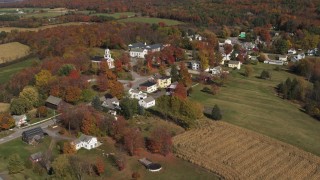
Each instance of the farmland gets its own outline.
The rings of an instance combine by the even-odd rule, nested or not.
[[[7,63],[8,63],[15,60],[22,58],[28,55],[29,55],[30,51],[30,47],[27,46],[17,42],[10,42],[12,43],[2,44],[0,46],[0,64]]]
[[[227,83],[223,86],[218,94],[214,96],[203,92],[201,90],[204,86],[198,86],[194,88],[194,93],[190,96],[193,100],[198,101],[208,107],[212,107],[217,103],[222,110],[223,120],[232,124],[249,129],[301,148],[316,155],[320,155],[320,122],[312,118],[300,110],[300,106],[277,96],[274,88],[279,83],[289,77],[293,78],[297,76],[284,71],[274,71],[275,66],[264,64],[258,64],[260,65],[253,66],[254,72],[252,76],[247,78],[240,74],[244,70],[236,71],[231,71],[231,74]],[[272,74],[272,80],[264,80],[257,78],[263,69],[269,70]]]
[[[119,13],[115,13],[111,14],[105,13],[94,13],[90,15],[101,16],[105,16],[112,17],[116,19],[131,17],[134,17],[136,14],[133,12],[123,12]]]
[[[207,168],[228,179],[320,179],[320,158],[316,156],[301,150],[295,147],[245,129],[223,122],[208,122],[205,126],[188,131],[175,137],[174,138],[175,151],[178,156],[184,159]]]
[[[51,25],[42,26],[37,28],[26,28],[10,27],[0,27],[0,32],[2,31],[9,32],[14,31],[12,30],[23,31],[35,31],[51,28],[59,26],[63,26],[80,25],[85,23],[79,22],[69,22],[71,23],[66,23]]]
[[[38,60],[37,58],[30,58],[28,59],[23,61],[10,65],[4,67],[0,67],[0,83],[2,84],[8,82],[13,75],[23,69],[32,65],[32,64]]]
[[[157,18],[141,17],[135,17],[131,18],[123,19],[119,20],[119,22],[130,22],[147,23],[151,24],[156,23],[156,24],[160,22],[166,23],[165,24],[170,26],[182,24],[182,22],[174,20],[165,19]]]

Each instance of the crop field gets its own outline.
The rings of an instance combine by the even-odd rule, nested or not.
[[[173,141],[175,148],[175,152],[177,156],[208,169],[227,179],[320,179],[320,158],[316,156],[301,150],[295,147],[245,129],[223,122],[210,122],[205,126],[191,130],[174,137]]]
[[[320,156],[320,122],[314,119],[302,111],[300,105],[283,99],[277,95],[275,88],[280,82],[285,81],[288,77],[293,78],[298,76],[285,71],[286,70],[278,71],[274,70],[275,65],[261,64],[253,66],[254,71],[252,77],[245,77],[241,74],[244,70],[244,66],[240,71],[236,70],[236,71],[231,70],[229,78],[226,84],[221,88],[219,94],[213,95],[200,91],[204,87],[200,85],[193,88],[193,92],[191,95],[191,99],[200,103],[207,107],[212,107],[216,104],[220,107],[224,121],[268,136],[284,142],[298,147],[304,150]],[[257,78],[263,70],[269,70],[272,74],[271,80],[265,80]]]
[[[30,51],[30,47],[26,45],[24,45],[18,42],[13,42],[9,43],[0,45],[0,64],[7,63],[16,60],[20,58],[22,58],[28,55],[29,55]]]
[[[158,24],[156,23],[162,22],[166,24],[167,25],[171,26],[176,25],[182,24],[184,23],[179,21],[167,19],[156,18],[140,17],[132,17],[134,18],[129,18],[118,20],[121,22],[130,22],[147,23],[151,24],[155,23]]]

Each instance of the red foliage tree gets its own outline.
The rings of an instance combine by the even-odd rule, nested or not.
[[[96,160],[95,167],[97,172],[100,177],[105,171],[105,164],[103,160],[99,158]]]
[[[77,87],[71,86],[67,86],[65,92],[65,99],[67,102],[74,103],[78,102],[81,98],[81,89]]]
[[[124,136],[124,146],[130,155],[136,155],[138,153],[138,149],[143,148],[144,146],[144,140],[141,133],[138,129],[132,129],[134,128],[130,129],[129,129],[127,133]]]
[[[157,128],[153,130],[150,137],[148,141],[148,148],[151,152],[155,153],[159,153],[165,156],[165,155],[169,154],[172,150],[172,139],[171,135],[166,128],[160,127],[162,128]]]
[[[182,99],[186,99],[187,97],[187,91],[183,83],[179,82],[177,85],[175,91],[174,89],[174,93],[173,95]]]

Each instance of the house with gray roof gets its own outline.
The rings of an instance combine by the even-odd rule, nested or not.
[[[49,108],[57,110],[58,108],[61,104],[63,102],[62,99],[54,96],[50,95],[47,99],[45,103],[45,107],[46,106]]]
[[[41,127],[38,127],[22,132],[22,140],[27,143],[29,144],[33,144],[35,142],[39,142],[44,136],[44,132],[42,128]]]
[[[139,101],[139,105],[145,108],[145,109],[155,106],[155,99],[151,96],[149,96],[145,99],[143,99]]]

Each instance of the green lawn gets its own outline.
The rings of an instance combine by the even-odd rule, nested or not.
[[[28,59],[23,61],[10,65],[4,67],[0,67],[0,84],[8,82],[13,75],[19,71],[27,67],[30,67],[34,62],[38,60],[37,58],[30,58]]]
[[[244,77],[237,71],[232,71],[228,83],[221,90],[219,94],[214,96],[201,92],[202,85],[195,87],[191,99],[198,101],[207,106],[213,107],[217,103],[222,111],[224,121],[261,133],[274,138],[301,148],[317,155],[320,155],[320,122],[312,118],[300,110],[300,106],[278,97],[274,89],[275,86],[288,77],[295,77],[297,76],[284,71],[277,71],[273,70],[276,66],[264,64],[260,64],[256,66],[253,66],[255,71],[253,76],[248,78]],[[263,69],[269,69],[272,73],[272,80],[264,80],[253,77],[259,75]],[[240,72],[243,72],[243,66]]]
[[[133,12],[123,12],[119,13],[115,13],[111,14],[107,13],[102,13],[90,14],[93,16],[105,16],[112,17],[116,19],[119,19],[123,17],[134,17],[135,15],[135,13]]]
[[[160,22],[164,22],[165,24],[170,26],[175,25],[183,24],[184,23],[179,21],[167,19],[156,18],[140,17],[133,17],[135,18],[130,18],[118,20],[121,22],[132,22],[145,23],[149,23],[151,24],[156,23],[156,24]]]

